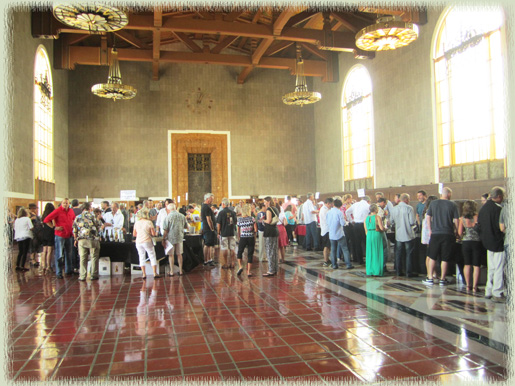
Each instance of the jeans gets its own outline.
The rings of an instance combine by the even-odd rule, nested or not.
[[[396,273],[399,277],[401,274],[403,265],[402,260],[403,251],[407,252],[406,253],[406,276],[412,273],[412,262],[414,246],[415,239],[406,242],[396,241],[395,262]]]
[[[338,240],[330,240],[331,244],[331,256],[332,268],[338,268],[337,259],[337,251],[341,250],[343,254],[345,263],[348,268],[352,267],[350,260],[350,253],[347,244],[345,235]]]
[[[65,238],[55,235],[55,255],[56,275],[62,275],[62,269],[59,261],[64,255],[65,271],[66,274],[72,274],[73,272],[72,255],[73,237]]]
[[[313,239],[314,249],[319,249],[319,239],[317,229],[317,225],[316,221],[312,221],[311,223],[307,224],[306,225],[306,230],[305,241],[306,249],[311,249],[311,242]]]

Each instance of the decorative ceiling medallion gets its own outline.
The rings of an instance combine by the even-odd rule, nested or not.
[[[72,27],[96,33],[116,31],[125,27],[128,23],[128,17],[126,13],[112,6],[95,4],[60,4],[53,7],[53,13],[56,18],[63,23]]]
[[[383,18],[379,18],[375,24],[364,28],[356,34],[356,46],[360,49],[368,51],[377,51],[392,50],[409,45],[418,38],[419,32],[418,26],[416,24],[399,21],[392,17],[385,17]]]
[[[92,85],[91,92],[95,95],[105,98],[113,99],[113,101],[120,100],[126,100],[131,99],[136,96],[137,90],[131,86],[122,84],[121,74],[117,54],[116,48],[112,48],[111,63],[109,70],[109,74],[107,83]]]

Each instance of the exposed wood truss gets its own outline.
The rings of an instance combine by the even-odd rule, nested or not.
[[[32,36],[39,38],[56,38],[54,50],[56,68],[73,69],[77,64],[106,65],[110,56],[108,46],[115,39],[119,60],[151,62],[154,81],[159,79],[159,65],[166,63],[202,63],[241,67],[236,82],[244,83],[254,68],[286,69],[295,74],[296,44],[300,45],[305,64],[305,75],[321,77],[323,81],[338,82],[338,55],[335,51],[359,54],[363,58],[374,58],[373,54],[356,51],[355,36],[358,31],[374,22],[379,16],[394,15],[404,20],[424,25],[427,21],[426,10],[414,9],[360,7],[316,10],[303,6],[292,8],[259,7],[251,10],[234,8],[226,11],[203,9],[172,9],[159,5],[148,11],[135,10],[129,13],[129,23],[124,29],[114,32],[116,39],[101,35],[90,35],[85,31],[66,26],[57,21],[50,12],[33,11],[32,16]]]

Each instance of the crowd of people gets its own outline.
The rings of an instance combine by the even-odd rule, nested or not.
[[[150,260],[154,278],[159,278],[153,237],[160,236],[171,267],[168,276],[174,276],[174,255],[178,259],[178,275],[183,275],[182,262],[184,230],[203,235],[204,268],[209,269],[219,264],[221,269],[234,269],[238,260],[237,275],[253,276],[252,267],[256,250],[259,262],[268,262],[268,268],[263,277],[274,277],[278,271],[278,264],[285,261],[285,247],[298,245],[297,225],[305,226],[304,248],[308,251],[322,251],[323,266],[338,270],[340,261],[344,269],[353,269],[355,265],[364,265],[368,276],[383,276],[387,271],[386,263],[393,259],[395,276],[416,277],[420,274],[414,254],[417,236],[427,251],[425,262],[427,276],[422,282],[427,285],[448,285],[449,262],[462,262],[463,269],[460,273],[466,284],[466,290],[478,295],[483,292],[478,285],[482,265],[487,264],[488,277],[484,295],[496,302],[505,302],[504,274],[507,246],[504,240],[507,225],[502,205],[505,194],[503,187],[495,187],[481,198],[483,204],[480,211],[474,200],[464,201],[460,216],[457,202],[451,201],[452,189],[444,187],[439,197],[429,196],[422,190],[416,193],[418,202],[415,208],[410,204],[410,194],[404,193],[395,195],[394,202],[389,202],[381,191],[375,194],[376,201],[372,203],[368,195],[355,202],[350,194],[332,197],[316,203],[312,193],[306,194],[305,201],[287,196],[284,203],[269,196],[258,202],[247,203],[241,200],[235,205],[225,197],[217,207],[212,193],[206,193],[202,206],[192,203],[178,209],[173,199],[154,202],[147,200],[127,210],[125,205],[103,201],[100,208],[94,208],[90,202],[79,205],[78,200],[64,199],[56,209],[52,203],[47,203],[40,218],[36,204],[30,204],[28,209],[20,208],[14,221],[14,238],[18,244],[16,271],[27,271],[26,260],[46,274],[54,269],[57,277],[78,274],[81,281],[86,280],[88,256],[91,260],[91,280],[98,279],[98,259],[101,240],[112,240],[113,235],[122,241],[124,237],[134,239],[138,252],[143,279],[146,279],[145,261]],[[215,262],[215,245],[220,247],[219,262]],[[461,245],[461,251],[457,253],[457,245]],[[394,247],[391,259],[391,242]],[[40,251],[39,263],[36,257]]]

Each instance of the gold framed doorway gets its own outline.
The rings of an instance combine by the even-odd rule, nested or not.
[[[225,133],[217,134],[200,132],[186,133],[182,132],[180,133],[170,132],[171,174],[171,189],[172,197],[177,200],[180,196],[180,201],[179,206],[186,204],[190,201],[186,199],[186,194],[189,190],[188,181],[188,154],[211,154],[211,186],[212,192],[215,196],[215,203],[220,202],[222,198],[229,197],[228,152],[228,135]]]

